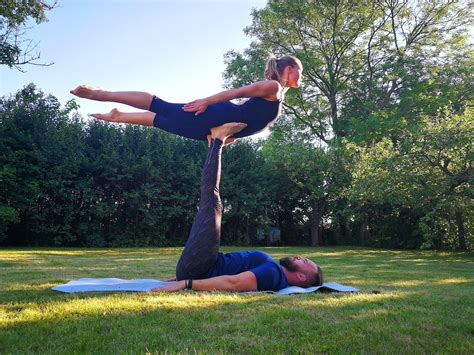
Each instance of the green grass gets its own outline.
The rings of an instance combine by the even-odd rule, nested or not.
[[[65,294],[53,291],[51,287],[69,280],[84,277],[154,278],[162,279],[172,276],[180,252],[178,248],[120,249],[0,249],[0,353],[160,353],[164,352],[233,353],[293,353],[297,352],[376,353],[474,353],[474,258],[472,254],[375,250],[356,248],[285,248],[263,248],[274,257],[298,254],[307,256],[323,267],[326,281],[347,284],[360,288],[362,292],[355,294],[323,293],[287,296],[278,296],[269,294],[185,292],[171,294],[157,293],[99,293]],[[225,252],[242,248],[224,248]]]

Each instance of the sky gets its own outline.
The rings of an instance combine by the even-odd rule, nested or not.
[[[250,45],[251,39],[244,34],[243,29],[252,23],[251,10],[265,7],[267,0],[59,0],[59,7],[47,12],[48,22],[33,26],[26,33],[26,37],[38,43],[42,62],[55,62],[51,67],[23,66],[25,73],[0,65],[0,96],[12,94],[31,82],[44,92],[54,95],[63,105],[73,97],[68,91],[80,84],[97,85],[109,90],[120,91],[148,91],[170,102],[187,102],[214,94],[223,89],[224,54],[230,50],[241,51]],[[132,112],[133,108],[112,103],[95,102],[77,98],[80,113],[85,117],[88,113],[107,112],[113,107]]]

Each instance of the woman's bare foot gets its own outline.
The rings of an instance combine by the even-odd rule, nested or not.
[[[105,121],[112,122],[120,122],[120,116],[122,113],[117,108],[113,108],[109,113],[105,114],[95,113],[97,114],[89,114],[89,116]]]
[[[102,98],[104,90],[102,88],[93,86],[86,85],[82,85],[70,91],[70,93],[81,98],[85,98],[93,100],[96,100],[100,101]]]
[[[217,139],[215,138],[219,139],[225,143],[226,143],[226,139],[232,135],[239,132],[244,129],[247,125],[248,124],[242,123],[230,122],[217,127],[211,128],[211,134],[212,138]],[[233,140],[235,139],[231,138],[229,138]]]

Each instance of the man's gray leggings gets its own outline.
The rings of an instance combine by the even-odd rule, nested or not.
[[[208,154],[202,171],[199,208],[194,220],[188,240],[178,262],[176,269],[176,276],[177,280],[203,278],[217,260],[220,243],[221,223],[223,209],[219,193],[219,187],[221,171],[221,155],[223,143],[220,139],[213,139],[208,150]]]

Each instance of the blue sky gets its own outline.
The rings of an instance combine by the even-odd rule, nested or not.
[[[54,94],[64,105],[71,97],[69,90],[80,84],[98,85],[111,90],[130,90],[151,92],[171,102],[185,102],[210,95],[222,90],[223,57],[224,53],[232,49],[240,51],[248,46],[252,40],[243,33],[243,28],[251,24],[251,9],[265,7],[266,0],[59,0],[59,7],[48,13],[49,22],[38,25],[27,31],[26,37],[38,41],[42,61],[56,63],[49,67],[24,66],[26,74],[0,65],[0,95],[8,95],[33,81],[43,92]],[[83,116],[95,112],[107,112],[114,107],[130,111],[134,109],[111,103],[99,103],[78,99]]]

